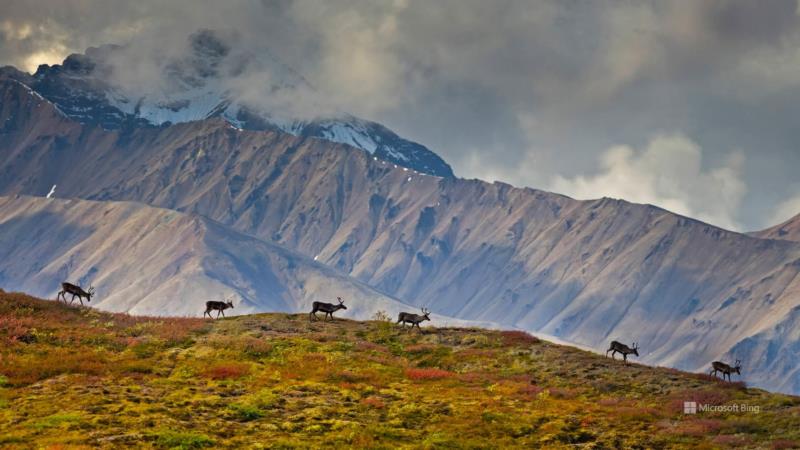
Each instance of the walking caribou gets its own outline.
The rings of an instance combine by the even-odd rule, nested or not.
[[[733,367],[725,363],[718,361],[712,362],[712,369],[709,374],[717,377],[717,372],[722,372],[723,376],[722,377],[724,381],[726,374],[729,382],[731,379],[731,373],[734,372],[741,376],[741,361],[737,359]]]
[[[229,308],[232,309],[234,308],[233,302],[230,299],[225,302],[215,301],[206,301],[206,309],[204,313],[204,318],[206,314],[211,318],[211,311],[217,311],[217,319],[221,313],[224,318],[225,316],[223,311]]]
[[[342,298],[337,296],[338,304],[327,303],[316,301],[312,303],[312,310],[309,317],[310,320],[318,320],[318,317],[316,316],[316,312],[320,311],[325,313],[326,320],[330,315],[330,319],[333,320],[333,313],[341,309],[348,309],[343,303]]]
[[[429,316],[430,311],[425,308],[421,308],[422,315],[412,313],[404,312],[400,312],[398,318],[397,323],[400,324],[404,329],[406,323],[411,323],[411,329],[415,326],[421,331],[419,324],[426,320],[430,321],[431,320]]]
[[[638,357],[639,356],[638,349],[639,349],[638,345],[634,342],[631,348],[617,341],[612,341],[609,348],[606,353],[606,356],[608,356],[608,352],[612,352],[611,355],[612,359],[616,359],[614,357],[615,353],[620,352],[623,356],[624,362],[627,363],[627,354],[633,354]]]
[[[94,287],[90,286],[90,288],[85,292],[82,287],[64,281],[61,285],[62,289],[58,292],[56,300],[63,299],[64,303],[66,303],[66,294],[71,294],[72,296],[70,303],[71,305],[76,297],[79,299],[81,305],[83,305],[82,298],[87,298],[87,302],[91,302],[91,297],[95,295]]]

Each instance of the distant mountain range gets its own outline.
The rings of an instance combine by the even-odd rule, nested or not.
[[[275,129],[248,130],[222,116],[167,126],[135,125],[112,128],[76,121],[57,104],[20,79],[0,81],[0,195],[44,195],[57,183],[56,196],[101,201],[134,201],[208,218],[229,230],[284,248],[370,286],[387,297],[461,319],[496,322],[554,336],[602,351],[611,339],[640,342],[643,362],[700,371],[715,359],[743,359],[745,378],[761,387],[800,393],[798,317],[800,310],[800,243],[734,233],[654,207],[609,199],[578,201],[561,195],[506,185],[419,173],[348,145]],[[113,269],[110,261],[59,273],[77,279],[99,279]],[[13,287],[37,275],[36,267],[18,276],[4,278]],[[255,308],[264,292],[256,290],[248,300]]]

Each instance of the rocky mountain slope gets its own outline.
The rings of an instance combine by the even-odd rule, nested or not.
[[[67,116],[81,123],[99,125],[107,129],[122,129],[134,126],[160,126],[215,117],[221,117],[241,128],[256,130],[279,130],[299,136],[319,138],[360,148],[379,158],[425,173],[450,177],[454,175],[450,166],[436,154],[420,144],[402,138],[382,125],[326,108],[320,94],[301,76],[268,53],[258,55],[242,54],[236,45],[236,36],[223,36],[208,29],[191,35],[185,54],[165,61],[152,86],[130,86],[118,80],[129,68],[124,47],[110,45],[88,49],[85,54],[71,54],[61,65],[41,66],[33,76],[10,67],[0,68],[0,79],[14,79],[23,83],[54,104]],[[289,111],[297,103],[304,103],[303,111]],[[262,100],[258,105],[251,102],[254,96]]]
[[[798,215],[780,224],[761,231],[750,233],[753,236],[761,238],[785,240],[797,242],[800,242],[800,213]]]
[[[52,299],[64,280],[97,286],[97,295],[91,305],[106,310],[151,315],[201,316],[207,300],[232,298],[236,307],[228,315],[265,311],[299,312],[307,310],[314,299],[330,301],[337,294],[348,300],[347,316],[369,318],[379,309],[394,314],[405,307],[397,301],[323,265],[279,246],[242,235],[208,219],[129,202],[100,202],[22,197],[0,197],[0,285],[6,289],[23,290]]]
[[[800,398],[772,393],[677,370],[629,364],[573,348],[554,345],[517,331],[490,331],[482,329],[430,328],[421,333],[402,331],[389,322],[344,320],[310,323],[304,315],[260,314],[216,320],[134,317],[66,306],[0,291],[0,444],[3,448],[66,447],[244,448],[260,442],[276,448],[655,448],[797,448],[800,444]],[[684,414],[684,401],[698,403],[697,414]],[[703,404],[723,409],[717,412],[703,410]]]
[[[408,303],[429,306],[439,313],[471,320],[486,320],[548,334],[600,350],[611,339],[640,342],[643,362],[704,371],[710,360],[743,358],[747,380],[774,389],[800,393],[800,376],[793,367],[798,355],[798,340],[790,333],[774,333],[800,306],[800,243],[761,239],[724,230],[653,207],[612,200],[578,201],[555,194],[501,184],[417,174],[344,145],[273,131],[242,130],[219,118],[164,127],[142,127],[112,130],[76,123],[20,83],[0,84],[0,156],[0,194],[46,194],[53,184],[58,184],[57,195],[102,200],[131,200],[206,216],[244,233],[284,245]],[[768,356],[750,350],[756,337],[771,349]]]

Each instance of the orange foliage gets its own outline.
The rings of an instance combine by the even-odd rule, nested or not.
[[[240,378],[248,374],[251,366],[243,363],[231,362],[229,363],[223,363],[217,364],[206,369],[203,373],[205,377],[216,380],[231,379],[235,379]]]

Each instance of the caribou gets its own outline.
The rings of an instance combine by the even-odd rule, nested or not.
[[[725,380],[725,376],[727,375],[729,383],[731,380],[731,373],[735,372],[739,375],[741,375],[741,361],[737,359],[733,367],[723,362],[717,361],[712,362],[712,369],[709,374],[717,377],[717,372],[722,372],[722,379]]]
[[[82,298],[87,298],[87,302],[91,302],[91,297],[95,295],[94,287],[90,286],[88,290],[84,291],[82,287],[64,281],[61,285],[62,289],[58,292],[56,301],[62,299],[66,305],[66,294],[71,294],[72,296],[70,303],[71,305],[77,296],[81,304],[83,307]]]
[[[347,310],[347,308],[344,304],[342,298],[337,296],[338,304],[333,304],[316,301],[312,303],[312,310],[309,317],[310,320],[318,320],[316,312],[320,311],[325,313],[326,320],[330,315],[330,320],[333,320],[333,313],[341,309]]]
[[[217,319],[221,313],[224,318],[224,310],[234,308],[233,302],[230,300],[222,302],[218,301],[206,301],[206,309],[203,315],[204,318],[206,314],[212,319],[211,311],[217,311]]]
[[[415,326],[421,331],[419,324],[426,320],[430,321],[431,320],[429,316],[430,311],[423,307],[421,310],[423,315],[405,312],[400,312],[398,318],[397,323],[400,324],[404,329],[406,323],[411,323],[411,330]]]
[[[638,349],[639,349],[638,345],[634,342],[631,348],[617,341],[612,341],[609,348],[606,353],[606,357],[608,356],[608,352],[612,352],[611,355],[612,359],[614,359],[615,353],[620,352],[623,356],[624,362],[627,363],[627,354],[633,354],[638,357],[639,356]]]

